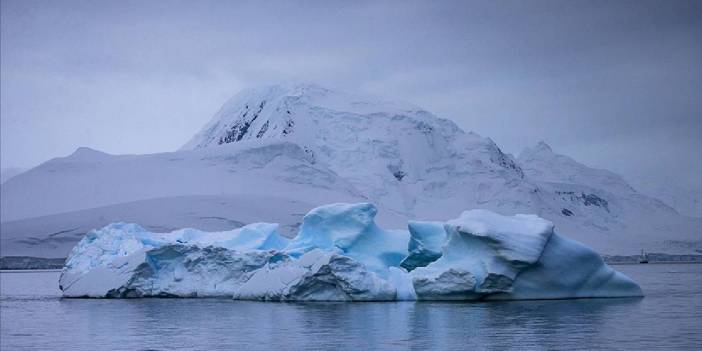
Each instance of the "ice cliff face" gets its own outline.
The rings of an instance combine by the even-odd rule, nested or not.
[[[314,209],[306,215],[298,235],[290,241],[279,235],[275,224],[255,223],[233,231],[209,233],[188,229],[165,233],[151,233],[134,224],[113,224],[90,233],[73,249],[60,278],[60,286],[65,297],[128,297],[177,296],[184,297],[225,296],[241,299],[283,301],[381,301],[404,300],[479,300],[641,296],[642,292],[636,283],[607,266],[596,253],[583,245],[555,234],[551,223],[534,215],[503,216],[486,210],[465,211],[459,218],[445,222],[411,222],[409,231],[382,229],[375,224],[376,207],[367,203],[354,204],[333,204]]]

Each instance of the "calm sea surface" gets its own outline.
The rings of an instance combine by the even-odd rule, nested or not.
[[[242,302],[226,299],[152,299],[116,300],[61,299],[57,284],[59,272],[0,273],[1,292],[0,305],[0,350],[161,350],[184,349],[211,350],[263,350],[332,349],[336,350],[395,349],[433,350],[438,349],[518,349],[631,349],[642,350],[665,349],[702,349],[702,264],[666,264],[615,266],[641,284],[646,295],[644,299],[606,299],[480,303],[277,303]]]

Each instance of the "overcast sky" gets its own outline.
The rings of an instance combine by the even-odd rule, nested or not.
[[[232,1],[55,1],[1,0],[1,167],[28,167],[86,146],[111,153],[148,153],[174,150],[181,146],[214,114],[225,100],[245,86],[299,79],[345,90],[378,93],[414,103],[496,141],[505,151],[517,154],[525,147],[544,139],[557,151],[590,165],[610,169],[629,177],[647,175],[702,190],[702,1],[424,1],[417,2],[253,1],[245,4]]]

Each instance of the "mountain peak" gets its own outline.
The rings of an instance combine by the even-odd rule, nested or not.
[[[329,89],[314,83],[304,82],[287,82],[279,84],[244,89],[224,104],[208,124],[185,145],[182,149],[193,149],[253,139],[284,138],[308,139],[317,137],[320,124],[342,124],[354,118],[405,116],[419,120],[423,119],[427,123],[435,123],[436,117],[414,105],[390,101],[374,96],[348,93]]]
[[[225,104],[208,125],[187,144],[183,149],[201,149],[230,143],[287,142],[298,146],[317,164],[328,168],[351,183],[372,198],[386,197],[392,187],[412,187],[415,182],[434,179],[430,186],[441,188],[452,182],[445,180],[456,176],[491,174],[499,174],[498,179],[515,180],[523,187],[529,186],[521,183],[523,173],[511,156],[503,153],[496,144],[489,139],[466,133],[452,122],[438,117],[414,105],[386,100],[379,97],[333,90],[315,84],[295,82],[244,90]],[[392,199],[409,212],[414,205],[414,200],[399,196]],[[456,159],[467,161],[455,165]]]
[[[540,151],[553,152],[551,147],[546,142],[542,140],[543,141],[539,141],[535,146],[535,149]]]
[[[90,160],[101,157],[108,156],[109,154],[98,150],[87,147],[82,146],[77,148],[69,157],[73,157],[79,159],[90,159]]]
[[[526,175],[533,179],[538,179],[542,181],[576,184],[598,184],[599,187],[618,194],[630,194],[635,190],[619,175],[607,170],[590,167],[575,160],[568,156],[554,152],[550,146],[544,141],[540,141],[535,146],[525,148],[520,154],[518,158],[518,163],[524,171]]]
[[[327,88],[321,86],[315,83],[302,81],[287,81],[282,83],[255,86],[241,90],[241,92],[234,96],[231,100],[236,100],[246,96],[273,97],[291,96],[298,97],[304,95],[318,96],[334,92]]]
[[[551,147],[543,140],[538,142],[538,143],[531,147],[527,147],[519,154],[518,158],[522,160],[526,160],[534,158],[547,156],[551,157],[556,155]]]

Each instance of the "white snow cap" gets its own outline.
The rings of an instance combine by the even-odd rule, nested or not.
[[[320,112],[331,114],[343,114],[349,117],[353,115],[364,116],[379,114],[395,115],[430,114],[417,106],[407,103],[389,101],[373,96],[336,91],[311,83],[303,82],[290,82],[286,83],[245,89],[227,101],[204,128],[182,147],[187,150],[252,139],[290,137],[294,134],[307,134],[314,130],[306,130],[326,121],[320,117]]]

